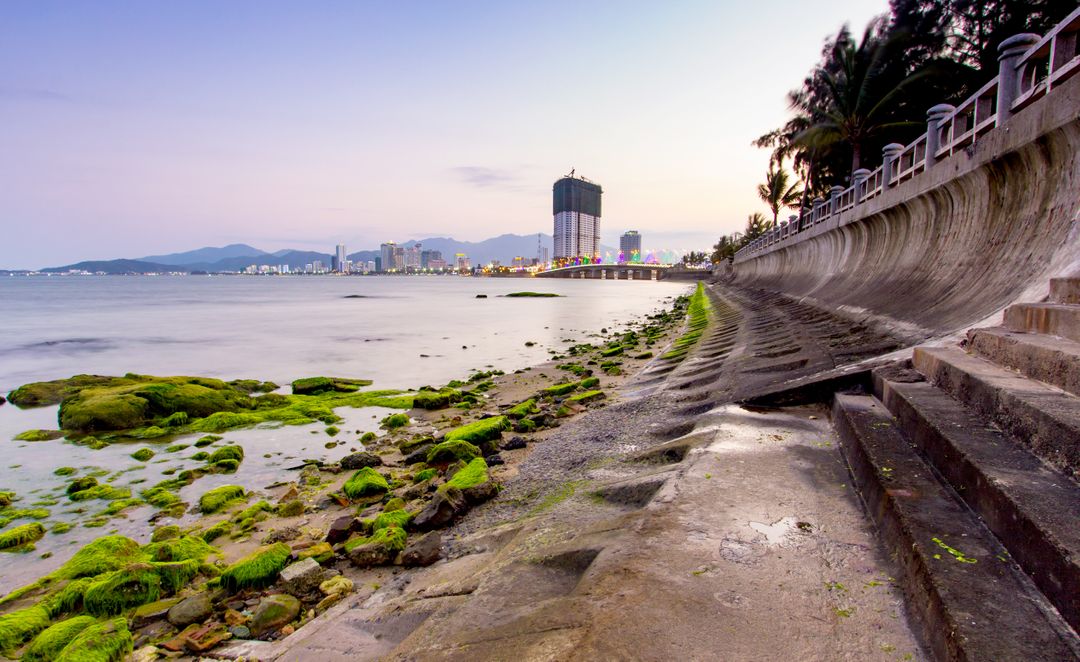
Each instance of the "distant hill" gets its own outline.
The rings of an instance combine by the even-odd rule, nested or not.
[[[329,269],[332,259],[331,253],[285,249],[270,254],[246,244],[233,244],[222,247],[207,247],[190,251],[133,259],[121,259],[105,261],[89,261],[68,265],[41,269],[46,272],[65,272],[71,270],[112,273],[138,273],[175,271],[237,272],[251,266],[272,266],[287,265],[292,270],[299,270],[318,259]],[[440,251],[447,262],[452,263],[456,253],[466,253],[473,265],[487,264],[496,260],[507,266],[518,255],[530,260],[537,257],[537,235],[505,234],[478,242],[458,241],[448,237],[435,237],[404,242],[400,245],[407,247],[420,243],[423,249]],[[348,257],[355,262],[374,261],[381,253],[377,248],[352,252]],[[541,234],[539,240],[550,256],[554,253],[552,235]],[[614,253],[616,249],[603,246],[602,251]]]
[[[139,261],[168,265],[185,265],[214,263],[225,259],[239,257],[255,257],[267,254],[263,251],[246,244],[232,244],[222,247],[206,247],[190,251],[138,258]]]

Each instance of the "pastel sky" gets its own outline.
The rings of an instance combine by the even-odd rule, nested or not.
[[[749,142],[787,119],[785,96],[816,62],[824,39],[846,22],[859,31],[871,17],[887,10],[887,0],[665,1],[301,1],[159,2],[4,0],[0,10],[0,268],[38,268],[88,259],[133,257],[243,241],[270,251],[288,247],[327,251],[343,240],[352,252],[384,241],[443,236],[472,241],[503,233],[551,232],[551,184],[572,168],[604,186],[603,240],[612,245],[626,228],[642,231],[646,248],[704,249],[723,233],[741,228],[748,213],[765,210],[754,193],[769,157]]]

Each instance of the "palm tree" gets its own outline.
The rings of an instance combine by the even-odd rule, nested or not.
[[[766,182],[758,185],[758,195],[773,213],[772,227],[776,227],[779,213],[782,208],[795,208],[800,201],[801,195],[797,181],[791,182],[789,174],[780,166],[770,166],[766,176]]]
[[[742,236],[742,243],[744,245],[766,234],[769,228],[769,223],[765,216],[758,211],[748,216],[747,224]]]

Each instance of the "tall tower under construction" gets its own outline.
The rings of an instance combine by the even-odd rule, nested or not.
[[[585,257],[592,259],[600,256],[600,224],[602,187],[582,177],[574,175],[573,170],[569,175],[556,181],[553,188],[554,240],[554,259],[564,258]]]

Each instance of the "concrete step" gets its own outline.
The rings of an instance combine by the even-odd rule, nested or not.
[[[938,660],[1080,660],[1074,634],[976,516],[941,483],[897,428],[897,423],[880,402],[869,396],[837,394],[834,402],[833,419],[856,486],[887,547],[902,568],[901,584],[914,618]]]
[[[1076,395],[1080,395],[1080,343],[1055,336],[1014,332],[1000,327],[973,329],[968,332],[968,350],[995,363],[1020,372],[1026,376],[1062,389]]]
[[[1014,331],[1029,333],[1040,333],[1054,335],[1080,342],[1080,306],[1060,303],[1025,303],[1011,306],[1005,309],[1003,326]]]
[[[892,378],[890,367],[874,370],[874,393],[896,420],[899,429],[920,454],[982,520],[1072,627],[1080,631],[1080,484],[1052,469],[997,429],[988,426],[982,418],[947,394],[923,381],[913,383]]]
[[[1050,301],[1063,304],[1080,304],[1080,278],[1056,278],[1050,280]]]
[[[981,358],[972,356],[955,347],[916,347],[913,354],[914,367],[932,383],[975,410],[980,415],[992,421],[1048,463],[1072,476],[1080,472],[1080,398],[1053,387],[1010,371]]]

